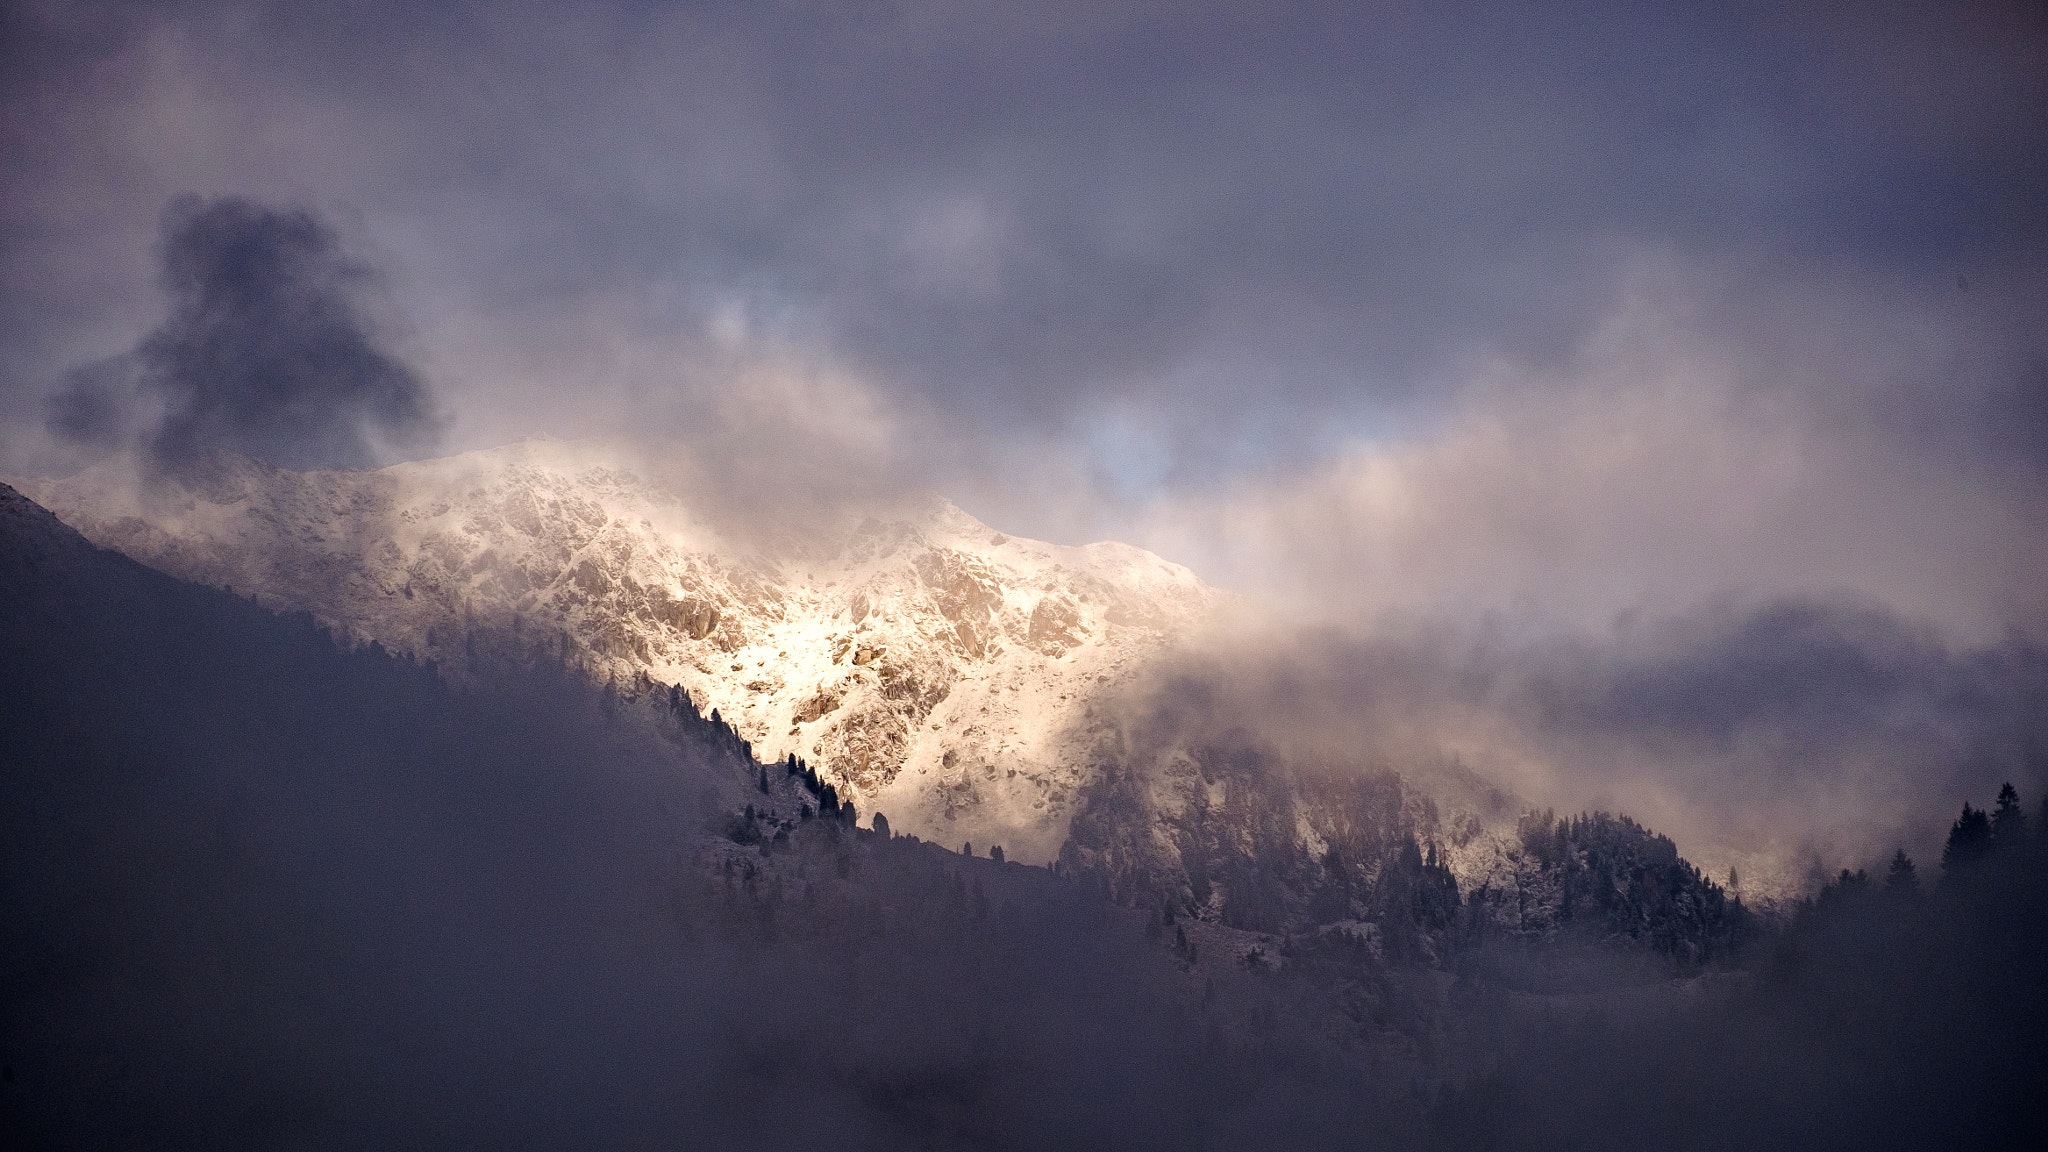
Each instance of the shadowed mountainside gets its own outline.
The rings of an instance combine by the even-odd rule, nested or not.
[[[731,728],[699,718],[679,693],[599,690],[578,674],[512,668],[463,689],[378,647],[342,648],[305,617],[278,616],[223,592],[178,582],[92,546],[12,490],[0,490],[0,831],[4,831],[0,1124],[14,1147],[315,1147],[455,1143],[518,1147],[1183,1147],[1209,1139],[1246,1147],[1263,1131],[1293,1131],[1311,1145],[1361,1131],[1399,1143],[1419,1123],[1314,1029],[1271,1029],[1275,999],[1247,974],[1220,973],[1203,999],[1168,953],[1144,941],[1141,918],[1046,870],[961,855],[833,820],[802,772],[756,763]]]
[[[1659,838],[1622,817],[1523,821],[1532,905],[1464,894],[1416,835],[1398,779],[1357,778],[1323,859],[1262,860],[1238,833],[1284,823],[1259,790],[1277,760],[1215,756],[1216,811],[1183,813],[1180,902],[1152,873],[1114,869],[1114,843],[1050,872],[855,827],[835,794],[802,764],[761,765],[736,731],[651,681],[609,690],[551,664],[499,667],[459,688],[420,665],[99,551],[28,501],[0,489],[0,901],[9,911],[0,930],[0,1129],[14,1147],[142,1148],[402,1145],[947,1148],[1605,1148],[2026,1146],[2041,1124],[2048,854],[2012,799],[1958,821],[1939,881],[1843,875],[1780,931],[1762,931],[1741,956],[1668,946],[1712,891]],[[1194,882],[1271,897],[1220,902],[1273,923],[1202,919]]]

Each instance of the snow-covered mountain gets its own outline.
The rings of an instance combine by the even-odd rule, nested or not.
[[[948,843],[1003,844],[1014,858],[1045,861],[1058,853],[1088,761],[1091,703],[1140,670],[1147,656],[1203,625],[1222,600],[1186,569],[1128,544],[1062,546],[1008,537],[939,498],[862,510],[820,534],[723,532],[683,494],[649,481],[601,445],[539,440],[374,471],[292,473],[245,461],[226,462],[202,483],[141,486],[116,465],[22,488],[90,539],[179,577],[255,595],[265,604],[309,611],[362,639],[457,667],[477,635],[505,638],[585,663],[599,675],[677,683],[736,727],[765,759],[796,753],[853,792],[862,812],[884,811],[896,828]]]

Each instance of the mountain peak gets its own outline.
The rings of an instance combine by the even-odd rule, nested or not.
[[[363,472],[238,471],[233,485],[142,493],[111,469],[38,486],[34,494],[92,540],[188,580],[231,586],[275,606],[306,610],[353,635],[458,668],[479,643],[582,664],[600,678],[646,676],[683,687],[706,709],[714,707],[768,758],[799,754],[896,828],[938,840],[1001,844],[1018,860],[1050,860],[1060,847],[1092,739],[1088,704],[1140,669],[1147,657],[1206,622],[1220,598],[1186,569],[1127,544],[1060,545],[1005,535],[934,493],[844,510],[842,516],[762,529],[708,516],[681,483],[649,478],[643,462],[597,442],[536,440]]]

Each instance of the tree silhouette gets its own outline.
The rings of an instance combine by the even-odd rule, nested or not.
[[[2026,818],[2020,804],[2017,792],[2011,782],[2006,782],[1997,796],[1995,807],[1990,817],[1990,829],[1992,842],[2001,849],[2015,847],[2025,840],[2027,831]]]
[[[1966,802],[1959,817],[1952,827],[1943,852],[1942,862],[1945,873],[1953,873],[1981,861],[1989,852],[1991,844],[1991,827],[1988,814],[1982,810],[1975,809]]]
[[[1888,893],[1899,894],[1909,894],[1918,890],[1919,883],[1916,866],[1902,848],[1897,850],[1891,861],[1885,882],[1885,889]]]

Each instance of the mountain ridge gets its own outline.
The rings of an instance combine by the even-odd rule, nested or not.
[[[114,464],[22,488],[90,539],[186,580],[234,588],[275,606],[307,611],[354,636],[459,670],[479,640],[581,664],[601,680],[645,676],[682,687],[774,760],[793,753],[818,766],[867,811],[885,811],[899,829],[943,841],[1003,843],[1018,860],[1047,861],[1058,854],[1102,719],[1091,708],[1169,644],[1196,634],[1228,599],[1183,568],[1127,544],[1057,545],[1007,536],[935,495],[847,513],[824,535],[769,530],[741,535],[591,442],[533,441],[371,471],[298,473],[229,458],[185,480],[146,485]]]

